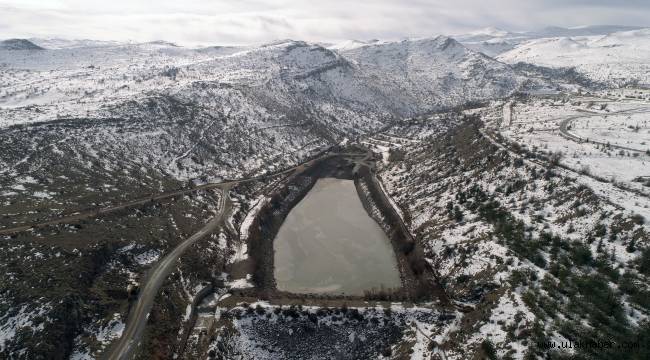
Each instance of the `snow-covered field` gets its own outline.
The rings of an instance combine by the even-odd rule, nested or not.
[[[511,118],[505,118],[501,124],[490,123],[489,126],[497,126],[501,134],[511,141],[534,152],[538,151],[549,154],[558,154],[559,162],[578,172],[621,183],[626,187],[650,194],[650,190],[639,178],[650,177],[650,102],[641,100],[611,100],[606,98],[588,97],[570,97],[562,99],[536,99],[516,104]],[[565,121],[565,132],[561,132],[561,125]]]
[[[632,177],[649,169],[647,155],[609,157],[605,154],[590,157],[584,154],[586,143],[579,144],[558,134],[561,121],[574,116],[604,116],[608,113],[593,99],[573,97],[568,99],[531,99],[514,104],[512,124],[509,111],[503,111],[503,103],[494,103],[482,109],[464,112],[468,116],[476,115],[486,123],[488,131],[466,124],[455,130],[452,120],[449,134],[440,133],[418,143],[381,142],[382,147],[373,146],[377,141],[365,141],[378,153],[399,149],[404,158],[385,162],[378,171],[388,193],[407,218],[407,224],[413,234],[423,242],[431,264],[445,280],[448,293],[462,305],[475,307],[483,316],[469,330],[455,331],[455,344],[464,349],[484,346],[485,339],[490,340],[498,355],[523,359],[524,353],[536,352],[534,343],[517,340],[538,325],[546,312],[538,310],[551,300],[540,299],[550,286],[540,286],[538,281],[554,283],[561,289],[566,289],[568,281],[558,281],[557,267],[565,266],[576,274],[582,274],[581,264],[574,257],[562,266],[556,263],[558,242],[567,251],[584,251],[590,259],[600,258],[622,273],[636,274],[636,266],[647,243],[650,198],[634,191],[648,190],[638,183],[630,190],[625,185],[633,186]],[[525,155],[522,149],[537,154],[549,154],[562,150],[565,155],[558,161],[569,167],[591,163],[605,168],[610,160],[621,169],[606,168],[620,179],[618,184],[596,180],[585,171],[569,171]],[[649,315],[648,309],[620,294],[617,301],[630,309],[625,321],[636,325]],[[545,338],[550,341],[566,341],[565,334],[547,318],[543,323]],[[406,122],[387,130],[387,136],[403,137],[411,132],[411,126]],[[554,311],[571,316],[577,310],[564,307],[562,298],[555,297]],[[619,102],[612,106],[612,111],[624,111],[638,108],[644,104]],[[628,131],[627,124],[612,121],[613,133]],[[517,284],[522,273],[532,279],[523,288]],[[496,140],[486,133],[497,129],[506,141]],[[475,318],[466,314],[464,321],[471,323]],[[491,294],[489,300],[481,298],[484,291]],[[583,270],[589,275],[593,270],[588,266]],[[604,282],[614,287],[616,282]],[[484,290],[491,286],[499,290]]]
[[[585,139],[633,149],[643,152],[650,150],[650,103],[642,105],[638,108],[638,112],[633,112],[622,114],[606,115],[582,118],[577,119],[572,122],[570,132],[584,139]]]

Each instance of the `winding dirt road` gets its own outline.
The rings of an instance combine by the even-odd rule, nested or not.
[[[223,225],[225,216],[229,212],[231,204],[229,197],[229,191],[232,186],[247,182],[256,181],[292,172],[301,171],[327,157],[335,156],[340,154],[326,154],[316,158],[282,171],[271,174],[239,180],[212,184],[207,184],[191,189],[180,191],[173,194],[165,194],[153,198],[158,199],[197,190],[217,188],[221,190],[219,209],[216,215],[198,231],[190,237],[183,241],[154,266],[148,273],[135,305],[131,310],[127,319],[125,330],[120,338],[107,350],[105,358],[112,360],[124,360],[132,357],[140,342],[155,298],[168,275],[173,271],[180,256],[191,246]]]
[[[229,194],[229,189],[227,185],[221,192],[218,213],[198,231],[190,237],[183,241],[160,261],[150,271],[146,279],[144,287],[140,291],[136,304],[131,310],[128,317],[125,330],[120,339],[109,348],[107,359],[129,359],[139,344],[146,325],[149,313],[153,305],[154,300],[164,281],[176,266],[176,262],[185,251],[192,245],[221,226],[223,222],[224,216],[228,211],[230,207]]]

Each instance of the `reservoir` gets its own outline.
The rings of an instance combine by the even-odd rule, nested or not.
[[[366,212],[359,198],[353,181],[330,178],[324,178],[318,180],[312,189],[290,212],[281,227],[274,241],[274,274],[278,290],[297,293],[363,295],[364,290],[384,288],[399,288],[401,284],[395,256],[390,241],[380,227]]]

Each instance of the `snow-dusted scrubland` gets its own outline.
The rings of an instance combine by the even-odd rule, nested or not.
[[[86,222],[50,227],[3,238],[0,248],[0,270],[3,274],[0,325],[0,356],[6,358],[34,357],[40,354],[63,353],[83,359],[100,357],[110,343],[119,337],[124,328],[129,303],[145,276],[147,270],[152,268],[160,256],[203,224],[213,214],[217,200],[212,193],[202,193],[163,204],[152,204]],[[189,299],[197,277],[195,271],[184,276],[185,282],[173,283],[174,290],[168,300],[182,304]],[[227,257],[227,249],[204,248],[203,252],[217,259]],[[194,264],[198,260],[187,260]],[[190,288],[186,292],[179,289]]]
[[[219,354],[228,358],[239,359],[318,358],[358,358],[389,359],[395,357],[406,356],[417,359],[428,358],[435,354],[444,353],[439,349],[428,346],[429,339],[441,340],[457,325],[459,313],[433,309],[427,304],[420,306],[405,306],[401,304],[390,304],[386,306],[347,307],[295,306],[272,305],[263,301],[250,304],[241,302],[229,309],[217,309],[216,324],[218,335],[210,345],[209,353]]]
[[[438,270],[450,297],[460,305],[469,307],[463,327],[450,337],[447,352],[460,357],[468,349],[478,352],[485,351],[487,339],[500,357],[523,358],[527,354],[543,355],[549,351],[540,346],[546,341],[591,340],[609,336],[617,343],[631,339],[642,339],[650,309],[643,297],[650,293],[647,285],[650,232],[647,221],[650,211],[649,197],[608,183],[603,184],[585,174],[559,167],[544,146],[513,145],[507,131],[500,137],[490,133],[479,121],[489,124],[499,123],[506,128],[502,103],[495,103],[483,110],[466,112],[471,115],[451,115],[452,119],[467,116],[474,120],[449,121],[449,132],[431,136],[416,144],[409,141],[383,145],[402,153],[400,159],[386,163],[378,172],[388,193],[402,212],[411,231],[425,246],[431,265]],[[382,135],[386,138],[400,138],[411,132],[409,123],[392,128]],[[527,128],[545,126],[543,121],[522,124],[521,134],[534,137]],[[576,110],[568,106],[557,110],[556,116],[571,115]],[[544,117],[544,112],[531,111],[529,116]],[[639,168],[648,169],[643,160],[637,160]],[[605,307],[603,298],[617,299]],[[600,316],[610,316],[614,318],[605,320]],[[582,354],[594,354],[583,349]]]
[[[650,257],[648,220],[650,216],[650,93],[648,89],[649,30],[613,26],[570,29],[552,28],[530,33],[512,33],[491,29],[463,36],[397,41],[352,41],[330,46],[287,40],[254,47],[187,48],[164,42],[132,43],[30,39],[1,42],[0,52],[0,229],[36,223],[79,211],[95,209],[203,183],[250,177],[285,169],[339,144],[362,146],[377,154],[377,175],[399,217],[421,246],[451,304],[392,305],[382,308],[284,307],[261,302],[211,314],[201,313],[196,327],[192,305],[209,283],[219,296],[233,289],[252,291],[248,233],[270,190],[283,184],[277,179],[239,185],[225,194],[231,203],[221,227],[186,252],[162,288],[151,311],[141,348],[164,357],[182,356],[185,343],[201,356],[233,354],[261,358],[306,356],[311,349],[327,356],[395,357],[460,359],[495,355],[518,359],[547,356],[547,341],[637,340],[648,334]],[[80,359],[99,358],[124,331],[129,309],[146,274],[173,247],[211,219],[224,199],[212,191],[199,191],[70,224],[51,226],[1,237],[0,268],[0,357],[29,358],[55,353]],[[588,358],[612,358],[615,353],[573,350]]]
[[[493,127],[515,145],[535,152],[541,152],[554,155],[560,163],[577,172],[609,181],[645,194],[650,194],[646,181],[650,168],[650,102],[636,99],[613,100],[609,98],[589,97],[559,97],[545,99],[528,99],[515,104],[506,119],[487,122],[488,126]]]
[[[392,120],[473,100],[507,96],[523,84],[524,79],[507,66],[465,48],[452,38],[438,38],[361,47],[341,54],[320,46],[297,41],[282,41],[255,48],[181,48],[168,43],[122,44],[105,43],[34,50],[0,50],[0,136],[6,145],[0,153],[1,185],[0,204],[15,221],[4,226],[46,218],[93,203],[102,204],[119,202],[128,197],[177,188],[187,181],[199,178],[203,181],[240,177],[286,167],[340,141],[380,127]],[[20,181],[29,175],[36,181],[26,185]]]

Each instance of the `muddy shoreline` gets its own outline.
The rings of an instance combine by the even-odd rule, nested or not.
[[[335,156],[323,160],[318,164],[301,173],[293,175],[282,188],[272,194],[267,195],[270,199],[262,208],[253,221],[248,236],[248,252],[253,264],[253,282],[255,286],[255,290],[259,292],[262,298],[268,298],[278,293],[274,277],[274,255],[273,242],[281,226],[289,213],[309,192],[319,178],[330,177],[341,179],[352,180],[351,166],[347,166],[346,161],[339,156]]]
[[[448,303],[447,298],[444,292],[436,280],[436,276],[434,271],[425,260],[424,248],[420,242],[412,236],[384,193],[372,170],[366,167],[361,167],[356,182],[358,191],[368,214],[380,225],[391,241],[395,255],[398,261],[399,269],[403,284],[404,300],[417,301],[439,300],[443,303]],[[380,296],[377,300],[384,300]]]

